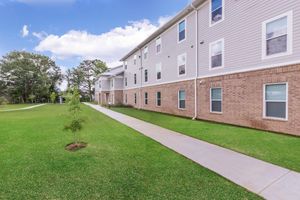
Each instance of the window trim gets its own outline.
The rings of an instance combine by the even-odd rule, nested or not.
[[[209,68],[210,72],[212,70],[216,70],[221,69],[225,67],[225,39],[223,38],[221,39],[220,39],[216,41],[210,43],[209,46]],[[217,43],[219,42],[222,42],[222,65],[217,67],[214,67],[213,69],[211,60],[212,54],[212,46]]]
[[[288,101],[289,103],[288,95],[289,91],[288,82],[280,82],[276,83],[271,83],[263,84],[263,115],[263,119],[275,120],[280,121],[288,121],[288,114],[289,116],[288,109]],[[286,86],[286,102],[285,100],[286,106],[286,117],[284,118],[274,117],[270,117],[266,116],[266,102],[267,104],[266,97],[266,88],[267,86],[278,85],[282,85],[285,84]],[[276,102],[274,101],[268,101],[271,102]],[[281,102],[283,101],[279,101],[277,102]]]
[[[148,92],[144,92],[144,105],[148,105],[149,103],[148,98],[149,100],[148,94],[149,96]],[[146,95],[146,94],[147,94],[148,95]],[[147,96],[147,99],[146,97]]]
[[[177,73],[178,77],[182,77],[187,75],[187,53],[184,53],[177,56]],[[181,56],[185,55],[183,56],[185,56],[185,73],[180,75],[179,72],[179,68],[180,66],[178,62],[178,58]]]
[[[162,53],[162,37],[160,36],[156,38],[155,43],[155,49],[156,55],[158,55]],[[158,47],[157,42],[160,38],[160,44],[161,48],[160,46],[160,52],[157,52],[157,45]]]
[[[156,75],[155,73],[156,77],[156,81],[161,81],[162,79],[162,63],[160,62],[161,63],[157,63],[156,65]],[[160,79],[157,78],[157,74],[158,72],[157,68],[159,68],[157,66],[160,66],[160,71],[161,75],[160,73]]]
[[[181,110],[186,110],[186,90],[182,89],[181,89],[179,90],[178,91],[178,109]],[[180,108],[180,92],[182,92],[182,90],[185,94],[185,100],[184,98],[185,104],[185,108]]]
[[[183,42],[187,39],[187,19],[185,18],[183,19],[177,23],[177,43],[179,44]],[[185,29],[184,30],[185,34],[185,38],[184,39],[180,41],[179,38],[180,40],[179,36],[180,32],[179,33],[180,23],[183,23],[181,22],[185,22]]]
[[[157,91],[156,94],[156,107],[161,107],[161,101],[162,103],[161,96],[162,96],[160,91]],[[160,93],[160,105],[158,105],[158,93]]]
[[[209,26],[210,28],[224,21],[225,19],[225,0],[222,0],[222,19],[217,22],[213,23],[212,22],[212,1],[214,0],[210,0],[209,13]]]
[[[219,114],[223,114],[223,91],[222,87],[211,87],[210,90],[210,113]],[[214,89],[221,89],[221,112],[216,111],[212,111],[212,90]]]
[[[285,56],[287,56],[293,54],[293,12],[292,10],[262,22],[262,60],[263,60],[280,57]],[[288,35],[287,42],[287,51],[282,53],[279,53],[271,55],[267,55],[266,49],[267,47],[267,37],[266,39],[267,24],[275,21],[283,17],[287,17],[287,37]]]

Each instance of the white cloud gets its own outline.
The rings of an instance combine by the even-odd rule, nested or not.
[[[163,16],[159,18],[158,21],[159,27],[161,27],[162,26],[173,18],[173,16]]]
[[[45,32],[44,31],[40,32],[33,32],[32,35],[40,40],[41,40],[47,37],[49,35]]]
[[[28,26],[26,25],[24,25],[21,31],[22,38],[23,37],[27,37],[29,34]]]
[[[71,30],[65,34],[60,36],[51,34],[41,40],[39,44],[35,48],[36,51],[43,52],[49,52],[55,57],[59,59],[79,58],[84,59],[93,59],[97,58],[107,62],[110,67],[115,66],[119,64],[118,60],[146,38],[151,34],[158,29],[159,26],[164,20],[161,18],[157,25],[153,24],[148,20],[143,20],[134,22],[130,22],[127,26],[123,27],[119,27],[115,28],[108,32],[98,35],[92,34],[85,31],[75,30]]]

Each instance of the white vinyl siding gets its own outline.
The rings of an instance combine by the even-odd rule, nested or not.
[[[178,74],[179,76],[183,76],[186,75],[186,64],[187,54],[185,53],[180,55],[177,57],[178,70]]]
[[[262,115],[266,118],[280,119],[287,120],[288,118],[288,87],[287,83],[278,83],[276,84],[268,84],[264,85],[264,115]]]
[[[276,57],[288,55],[292,54],[292,45],[293,35],[292,37],[293,29],[293,15],[292,11],[289,12],[281,15],[271,19],[264,22],[263,23],[263,34],[262,32],[263,44],[262,43],[263,56],[262,54],[263,59]]]
[[[222,88],[211,88],[210,93],[210,112],[215,113],[222,113]]]
[[[210,69],[213,69],[220,68],[224,67],[224,39],[220,39],[220,40],[210,43],[209,53],[209,61]]]

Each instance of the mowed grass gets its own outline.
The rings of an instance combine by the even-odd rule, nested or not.
[[[300,137],[296,137],[285,135],[251,129],[233,126],[202,121],[194,121],[190,119],[182,118],[154,112],[139,110],[131,108],[112,108],[114,110],[133,117],[155,124],[162,127],[188,135],[232,150],[278,165],[300,172]]]
[[[64,146],[72,141],[72,134],[62,131],[67,118],[66,114],[67,107],[63,105],[48,105],[31,110],[4,113],[0,113],[0,199],[139,199],[259,199],[259,197],[232,183],[212,172],[200,166],[133,130],[87,107],[82,105],[85,124],[81,134],[82,141],[89,143],[88,147],[75,153],[65,151]]]

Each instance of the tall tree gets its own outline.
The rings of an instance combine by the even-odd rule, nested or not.
[[[31,53],[22,51],[15,51],[5,55],[1,61],[0,59],[0,79],[4,84],[6,91],[7,95],[15,102],[29,102],[29,95],[35,95],[37,101],[44,101],[48,100],[50,95],[53,91],[57,90],[56,86],[62,79],[60,67],[56,66],[55,62],[46,56]]]
[[[85,60],[82,62],[80,64],[77,68],[73,70],[73,84],[79,86],[82,95],[87,95],[90,101],[94,100],[93,99],[94,90],[94,86],[96,79],[96,77],[107,70],[107,66],[105,62],[95,59],[97,60]]]

